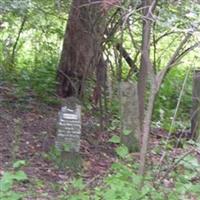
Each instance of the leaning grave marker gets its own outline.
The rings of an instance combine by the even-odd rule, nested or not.
[[[71,99],[67,99],[67,101],[66,105],[62,107],[60,112],[59,113],[57,128],[57,134],[56,147],[61,150],[65,150],[67,146],[69,152],[79,152],[80,148],[81,125],[81,106],[75,102],[77,102],[78,101],[74,98],[69,98]]]

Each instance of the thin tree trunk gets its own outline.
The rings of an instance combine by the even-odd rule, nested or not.
[[[140,165],[139,174],[143,176],[145,171],[146,157],[147,152],[148,148],[148,144],[150,129],[151,122],[153,110],[155,99],[157,92],[157,86],[156,75],[155,77],[153,66],[150,59],[150,43],[152,24],[152,12],[154,11],[157,1],[155,0],[145,0],[143,1],[144,11],[143,32],[142,44],[141,61],[141,66],[139,76],[138,89],[139,103],[140,125],[142,141],[141,147],[140,160]],[[146,109],[145,108],[145,98],[147,79],[149,79],[150,89]],[[142,181],[141,186],[144,185]]]
[[[195,70],[193,78],[193,93],[192,97],[193,103],[192,109],[191,126],[192,139],[197,140],[199,139],[200,133],[200,70]]]
[[[152,0],[143,0],[143,20],[142,39],[141,56],[140,67],[138,83],[138,89],[139,107],[139,112],[140,128],[142,133],[144,117],[145,113],[145,97],[146,87],[148,72],[148,60],[146,59],[149,59],[150,43],[151,29],[151,25],[152,21],[149,19],[148,18],[149,8],[152,3]]]
[[[27,20],[27,15],[25,15],[22,19],[21,25],[18,32],[15,42],[12,49],[11,60],[11,64],[14,65],[15,59],[15,55],[17,47],[19,40],[24,28],[25,24]]]
[[[151,124],[152,117],[154,105],[157,92],[156,86],[155,82],[152,81],[151,89],[150,94],[150,95],[147,107],[149,108],[147,109],[144,121],[143,130],[142,135],[143,133],[142,142],[140,157],[140,163],[139,174],[143,176],[145,171],[146,157],[148,147],[149,135]]]

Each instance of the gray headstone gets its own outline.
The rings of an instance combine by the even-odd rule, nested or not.
[[[60,112],[59,113],[57,128],[57,134],[56,147],[61,150],[68,148],[70,152],[79,152],[80,146],[81,126],[81,106],[77,104],[75,106],[71,106],[67,105],[62,107]]]
[[[126,145],[128,148],[130,152],[134,152],[139,151],[140,147],[140,141],[139,122],[139,118],[138,101],[138,97],[137,88],[136,84],[135,84],[131,82],[121,82],[120,85],[120,94],[121,114],[121,139],[122,143]],[[129,134],[125,134],[126,131]]]

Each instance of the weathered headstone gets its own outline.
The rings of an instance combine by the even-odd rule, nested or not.
[[[59,117],[57,127],[57,134],[56,147],[61,150],[66,150],[67,148],[69,152],[79,152],[80,146],[81,126],[81,106],[76,103],[76,99],[75,98],[73,99],[67,99],[67,101],[66,105],[62,107],[60,112],[59,113]]]
[[[136,84],[134,84],[130,82],[121,82],[120,87],[120,94],[121,114],[121,142],[127,146],[130,152],[134,152],[139,151],[140,147],[140,138],[139,133],[140,135],[139,128],[139,120],[138,101],[138,97],[137,88]]]

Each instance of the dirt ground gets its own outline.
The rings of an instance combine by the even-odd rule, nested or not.
[[[28,182],[20,185],[15,189],[26,194],[25,200],[57,200],[62,190],[62,186],[72,178],[78,174],[70,169],[60,169],[52,160],[48,159],[46,155],[48,155],[55,143],[57,118],[60,107],[59,105],[54,106],[46,104],[30,96],[23,98],[17,98],[9,88],[0,88],[0,177],[5,171],[12,170],[12,164],[18,160],[25,160],[26,164],[22,169],[28,174]],[[104,176],[108,173],[108,170],[113,162],[117,159],[115,152],[115,145],[108,142],[109,138],[114,134],[120,134],[116,131],[102,131],[98,128],[96,119],[88,113],[82,116],[82,129],[80,154],[82,159],[81,172],[81,177],[91,186],[99,184]],[[151,135],[150,145],[151,149],[155,148],[160,144],[160,140],[168,134],[161,129],[155,129],[153,132],[153,136]],[[148,158],[148,162],[153,165],[158,163],[162,155],[152,150]],[[173,148],[169,156],[174,158],[178,155],[184,154],[188,150],[184,150],[181,148]],[[134,154],[135,159],[138,159],[139,154]]]
[[[14,161],[19,160],[25,160],[27,164],[23,168],[29,178],[29,182],[17,189],[26,193],[27,191],[27,200],[36,199],[38,200],[57,199],[60,191],[59,189],[55,189],[55,184],[60,185],[69,180],[74,175],[72,170],[62,170],[57,167],[54,162],[45,157],[54,145],[56,136],[56,127],[58,112],[61,106],[52,106],[39,102],[32,98],[28,98],[24,101],[10,94],[10,90],[5,90],[1,89],[0,92],[0,173],[1,175],[6,171],[11,169]],[[90,183],[97,177],[102,177],[115,159],[113,145],[106,143],[110,136],[109,132],[104,132],[97,129],[95,130],[91,124],[92,118],[88,115],[82,118],[83,124],[81,140],[81,148],[82,166],[83,178]]]

